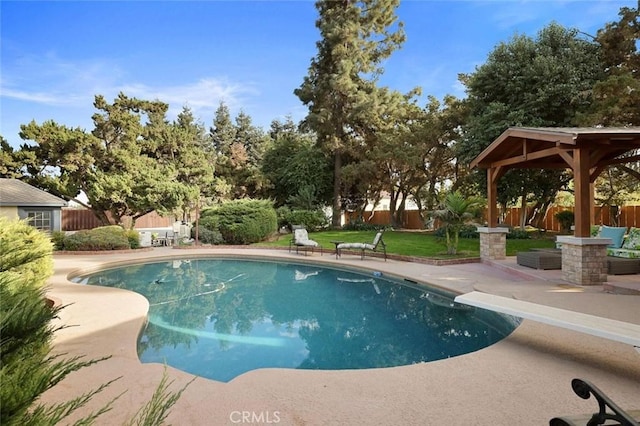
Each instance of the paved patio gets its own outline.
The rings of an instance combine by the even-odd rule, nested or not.
[[[177,425],[214,425],[252,423],[293,425],[362,424],[395,425],[463,424],[468,425],[541,425],[556,415],[587,413],[596,410],[596,401],[579,399],[571,390],[570,381],[574,376],[590,380],[622,407],[640,409],[640,353],[630,345],[526,320],[509,337],[492,346],[474,353],[439,361],[384,369],[329,371],[266,369],[249,372],[227,383],[198,378],[189,386],[171,412],[168,422]],[[164,366],[156,364],[140,364],[136,351],[136,340],[145,320],[148,304],[142,296],[122,290],[73,284],[66,279],[73,271],[98,269],[105,263],[137,262],[141,259],[212,255],[268,257],[360,267],[430,283],[456,293],[465,293],[475,290],[633,323],[640,324],[640,295],[606,293],[602,287],[579,287],[562,282],[559,271],[536,271],[516,266],[514,258],[488,265],[479,263],[439,266],[345,255],[340,259],[325,255],[306,256],[279,250],[217,248],[213,249],[175,249],[162,247],[148,251],[94,255],[54,255],[55,274],[50,281],[50,296],[66,306],[61,313],[60,323],[73,326],[58,332],[54,344],[57,352],[94,358],[111,355],[110,359],[74,373],[42,398],[46,402],[65,401],[112,379],[121,378],[92,400],[84,412],[101,406],[111,398],[124,392],[111,411],[99,418],[97,424],[120,424],[129,419],[150,397],[160,380]],[[640,287],[640,276],[611,276],[609,290]],[[190,375],[168,367],[173,390],[193,379]]]

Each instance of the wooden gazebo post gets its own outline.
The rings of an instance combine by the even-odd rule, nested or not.
[[[480,252],[481,260],[486,261],[506,259],[506,235],[508,232],[508,228],[498,228],[497,189],[497,184],[498,180],[504,173],[504,169],[498,167],[487,169],[487,196],[488,200],[487,213],[487,227],[478,227],[478,232],[480,236]]]

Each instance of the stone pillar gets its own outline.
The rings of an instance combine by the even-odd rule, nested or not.
[[[601,285],[607,282],[607,278],[606,251],[607,245],[611,244],[612,240],[608,238],[590,238],[567,236],[558,236],[556,241],[562,245],[562,278],[567,281],[575,284],[584,285]]]
[[[500,228],[478,227],[477,230],[480,236],[480,253],[481,261],[500,260],[506,258],[506,234],[509,232],[508,228]]]

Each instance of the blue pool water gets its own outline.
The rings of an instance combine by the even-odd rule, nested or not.
[[[339,369],[377,368],[432,361],[476,351],[504,338],[518,325],[515,319],[479,309],[455,304],[451,297],[434,289],[416,286],[406,281],[390,279],[377,273],[363,273],[304,264],[226,259],[185,259],[123,267],[76,278],[76,282],[129,289],[145,296],[150,304],[148,322],[139,339],[138,352],[141,361],[164,363],[192,374],[220,381],[228,381],[245,372],[260,368]]]

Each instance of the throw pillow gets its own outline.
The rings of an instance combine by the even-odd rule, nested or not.
[[[608,238],[612,239],[612,243],[607,246],[613,248],[621,248],[625,232],[626,232],[626,227],[611,227],[603,225],[600,231],[600,238]]]
[[[640,250],[640,228],[631,227],[629,232],[627,236],[622,245],[622,248],[632,250]]]

